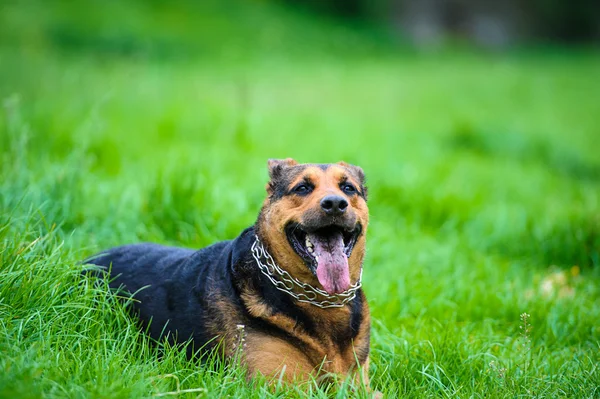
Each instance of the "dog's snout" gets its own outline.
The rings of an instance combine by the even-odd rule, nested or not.
[[[339,215],[345,212],[348,206],[348,202],[342,197],[337,195],[328,195],[322,199],[320,203],[321,207],[325,212],[326,214],[336,216],[334,215]]]

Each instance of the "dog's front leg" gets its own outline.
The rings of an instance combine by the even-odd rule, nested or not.
[[[261,374],[275,382],[279,380],[286,382],[292,382],[299,383],[308,381],[314,368],[309,359],[297,348],[291,344],[281,339],[266,334],[256,333],[249,333],[246,339],[246,344],[242,356],[243,361],[247,366],[250,377]]]

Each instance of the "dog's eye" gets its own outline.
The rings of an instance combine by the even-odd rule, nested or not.
[[[294,188],[293,192],[297,194],[304,195],[309,193],[312,191],[312,187],[307,184],[303,184],[305,183],[301,184],[300,184]]]
[[[352,194],[356,193],[357,190],[356,189],[352,184],[347,183],[343,183],[341,186],[342,191],[343,191],[347,194]]]

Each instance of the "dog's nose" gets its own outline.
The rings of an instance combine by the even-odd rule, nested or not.
[[[328,195],[322,199],[320,203],[321,207],[325,212],[326,214],[334,216],[344,213],[348,206],[348,202],[342,197],[337,195]]]

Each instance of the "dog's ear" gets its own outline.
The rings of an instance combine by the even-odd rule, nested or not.
[[[367,195],[366,178],[363,169],[360,167],[355,165],[349,164],[343,161],[341,161],[337,164],[347,169],[359,182],[361,186],[361,191],[363,194],[365,200],[367,199]]]
[[[270,196],[273,193],[277,180],[281,178],[286,168],[293,166],[298,165],[298,162],[291,158],[284,159],[268,159],[268,165],[270,180],[266,188]]]
[[[276,179],[281,176],[281,174],[285,168],[299,164],[294,159],[290,158],[284,159],[269,159],[268,161],[269,175],[272,180]]]

